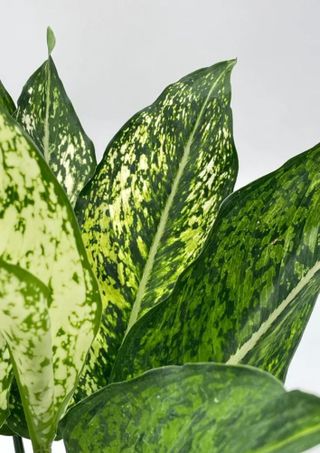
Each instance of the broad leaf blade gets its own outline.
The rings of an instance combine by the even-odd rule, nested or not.
[[[64,424],[63,435],[68,453],[93,452],[91,453],[130,451],[167,453],[172,452],[234,453],[261,452],[300,452],[320,442],[320,399],[300,392],[286,392],[280,383],[271,376],[254,368],[209,364],[191,364],[180,367],[169,367],[153,370],[134,380],[109,386],[75,406],[68,414]]]
[[[150,368],[170,364],[179,364],[191,361],[215,361],[233,364],[244,363],[260,367],[283,379],[313,308],[320,286],[320,237],[319,233],[320,185],[320,145],[290,160],[281,168],[231,195],[223,204],[202,254],[182,275],[169,299],[156,307],[139,320],[129,333],[119,352],[112,379],[119,380],[134,376]]]
[[[11,114],[13,114],[16,109],[14,102],[2,83],[0,79],[0,107],[4,108]]]
[[[200,251],[222,200],[232,191],[237,173],[237,157],[232,136],[230,73],[235,61],[228,61],[194,72],[168,87],[153,104],[137,114],[122,128],[109,145],[94,177],[80,195],[77,210],[82,228],[84,242],[101,287],[105,309],[103,323],[92,352],[92,361],[96,363],[94,370],[88,369],[85,393],[96,389],[106,384],[112,362],[126,330],[130,328],[140,315],[167,297],[171,292],[178,276]]]
[[[28,80],[18,100],[18,107],[15,118],[20,122],[42,151],[49,165],[67,194],[72,205],[76,202],[79,192],[94,173],[96,166],[96,158],[93,144],[84,131],[73,107],[66,93],[50,54],[48,59]],[[53,46],[52,38],[47,44]]]
[[[1,181],[0,194],[0,255],[4,261],[12,265],[18,265],[23,269],[33,275],[45,285],[50,293],[48,307],[51,326],[52,348],[49,352],[53,362],[54,386],[54,408],[51,414],[54,420],[58,419],[67,404],[76,385],[89,348],[98,328],[101,311],[100,300],[97,283],[88,262],[75,217],[66,196],[34,144],[6,111],[0,109],[0,177]]]

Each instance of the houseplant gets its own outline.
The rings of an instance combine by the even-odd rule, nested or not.
[[[16,105],[0,84],[1,215],[0,224],[2,250],[1,257],[1,412],[2,432],[31,437],[35,452],[48,452],[55,436],[64,438],[67,452],[92,451],[190,451],[245,452],[302,451],[320,442],[320,398],[300,392],[285,392],[281,383],[307,322],[319,291],[319,177],[320,145],[299,155],[274,172],[233,193],[238,164],[232,132],[230,73],[236,61],[227,61],[196,71],[168,87],[153,104],[131,118],[111,141],[97,167],[93,146],[81,125],[63,87],[51,55],[56,40],[48,28],[48,59],[28,80]]]

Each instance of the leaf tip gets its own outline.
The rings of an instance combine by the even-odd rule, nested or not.
[[[50,56],[55,46],[56,42],[55,36],[53,31],[49,25],[47,28],[47,42],[48,52],[49,56]]]
[[[237,63],[237,58],[232,58],[234,59],[230,59],[228,62],[228,64],[232,69]]]

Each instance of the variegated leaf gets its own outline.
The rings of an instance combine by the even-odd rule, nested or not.
[[[109,386],[75,406],[68,414],[64,423],[63,435],[68,453],[112,453],[119,452],[160,453],[177,452],[200,453],[300,453],[320,442],[320,398],[296,391],[286,392],[280,382],[266,373],[250,367],[209,364],[188,364],[182,367],[166,367],[150,371],[134,380]]]
[[[51,329],[52,347],[48,353],[48,358],[41,363],[44,368],[52,357],[53,363],[54,389],[54,405],[50,413],[51,421],[57,421],[69,400],[76,385],[89,348],[98,328],[101,312],[101,303],[97,283],[88,262],[75,217],[66,196],[34,144],[6,111],[0,108],[0,258],[9,264],[18,266],[31,274],[46,286],[49,292],[48,306]],[[17,379],[24,373],[28,376],[26,367],[28,350],[26,348],[26,356],[21,365]],[[43,400],[43,405],[30,407],[29,411],[36,411],[38,415],[45,410],[47,401]],[[36,369],[28,384],[24,382],[29,392],[36,375]],[[24,390],[21,395],[24,406],[26,405]],[[50,435],[54,434],[55,427],[53,423]],[[14,361],[19,359],[12,353]],[[0,290],[6,291],[2,284]],[[0,322],[0,334],[3,327]],[[19,369],[15,366],[17,374]]]
[[[4,338],[0,332],[0,425],[1,429],[9,413],[9,394],[11,386],[13,375],[12,366],[9,351],[6,342]],[[1,287],[0,289],[0,296],[1,294]],[[0,434],[2,434],[1,430]]]
[[[108,146],[95,175],[80,196],[77,209],[88,254],[99,281],[103,299],[104,311],[102,326],[93,347],[82,387],[85,396],[106,384],[111,365],[127,328],[131,327],[139,316],[151,307],[166,298],[172,290],[178,276],[200,251],[222,200],[232,191],[237,173],[237,157],[232,135],[230,72],[236,61],[228,61],[194,72],[168,87],[153,104],[137,114],[121,129]]]
[[[10,114],[13,114],[16,108],[14,103],[11,97],[0,80],[0,107],[2,107],[6,109]]]
[[[30,435],[21,399],[17,383],[14,378],[10,389],[9,402],[9,414],[6,420],[5,429],[8,429],[21,437],[30,439]]]
[[[134,376],[145,370],[162,365],[183,363],[191,361],[213,361],[233,364],[244,363],[263,368],[278,377],[284,379],[292,356],[299,342],[314,305],[320,284],[320,219],[320,145],[292,159],[279,169],[232,194],[223,204],[216,221],[201,255],[180,277],[170,298],[150,311],[133,326],[119,352],[112,379],[119,380]]]
[[[53,49],[55,41],[53,33],[48,28],[48,46],[49,54],[48,59],[28,80],[18,100],[18,108],[15,116],[36,143],[44,155],[45,159],[49,165],[67,194],[72,205],[74,205],[80,191],[93,174],[96,167],[96,158],[93,144],[84,131],[63,86],[50,53]]]
[[[34,450],[38,451],[42,448],[48,448],[54,437],[57,421],[57,408],[55,404],[55,394],[53,368],[52,345],[49,311],[49,303],[50,291],[45,285],[31,274],[17,266],[11,265],[0,259],[0,296],[1,300],[0,317],[0,334],[6,341],[11,357],[22,400],[31,438],[32,438]]]

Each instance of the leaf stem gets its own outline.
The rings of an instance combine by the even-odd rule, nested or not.
[[[25,453],[24,447],[23,445],[23,441],[21,437],[17,435],[14,435],[13,438],[14,447],[15,453]]]

